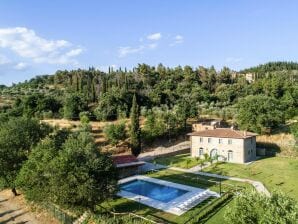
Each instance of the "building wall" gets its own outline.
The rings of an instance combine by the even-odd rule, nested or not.
[[[206,130],[213,130],[215,129],[215,125],[206,125],[199,123],[195,124],[192,125],[192,130],[195,132]]]
[[[256,159],[256,138],[254,137],[249,138],[245,139],[238,139],[220,138],[210,137],[190,136],[191,144],[191,155],[194,157],[199,157],[204,158],[204,154],[206,153],[210,156],[214,155],[214,151],[216,151],[218,156],[218,160],[230,162],[235,163],[243,163],[251,161]],[[208,142],[208,138],[210,138],[212,142]],[[200,148],[203,149],[200,156]],[[200,138],[202,138],[203,142],[200,142]],[[229,139],[232,142],[229,145]],[[221,139],[221,142],[218,140]]]
[[[252,137],[250,138],[244,139],[244,161],[247,162],[251,161],[256,160],[256,137]]]

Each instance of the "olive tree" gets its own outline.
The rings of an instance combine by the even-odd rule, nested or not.
[[[47,125],[40,123],[36,120],[25,118],[12,118],[5,122],[1,123],[0,128],[0,177],[3,181],[6,187],[10,187],[15,196],[17,193],[15,183],[16,177],[23,164],[27,159],[32,147],[34,146],[51,131],[51,128]]]

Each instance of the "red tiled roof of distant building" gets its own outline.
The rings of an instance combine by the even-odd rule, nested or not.
[[[211,137],[225,138],[229,138],[242,139],[249,138],[257,135],[258,134],[246,131],[235,130],[228,128],[216,128],[218,129],[210,130],[206,130],[190,133],[187,135],[192,136]]]
[[[122,164],[127,163],[138,162],[138,160],[135,156],[131,155],[122,155],[118,156],[114,156],[112,157],[115,164]]]
[[[138,160],[135,156],[131,155],[122,155],[118,156],[113,156],[112,158],[114,163],[117,167],[134,166],[142,165],[145,163],[143,162]]]

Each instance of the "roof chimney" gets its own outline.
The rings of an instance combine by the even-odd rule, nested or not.
[[[247,131],[245,130],[244,129],[243,134],[246,138],[247,134]]]

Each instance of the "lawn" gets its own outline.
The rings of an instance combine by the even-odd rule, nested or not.
[[[189,219],[197,214],[206,206],[207,206],[210,201],[214,200],[213,198],[209,198],[187,212],[180,216],[178,216],[168,213],[164,212],[160,210],[149,207],[140,203],[123,198],[117,198],[112,201],[108,203],[103,203],[102,206],[109,210],[121,213],[121,212],[125,212],[126,213],[131,212],[142,216],[147,218],[151,220],[154,220],[158,222],[164,223],[182,224],[189,220]]]
[[[280,190],[298,201],[298,190],[297,186],[298,182],[298,158],[291,158],[273,157],[259,160],[249,165],[245,165],[225,163],[221,163],[205,168],[204,171],[207,172],[239,177],[245,178],[249,178],[255,180],[262,181],[269,191]]]
[[[175,167],[186,168],[186,169],[191,168],[200,164],[200,160],[193,157],[192,158],[188,152],[187,154],[183,154],[172,156],[156,158],[154,161],[158,164]]]
[[[219,224],[217,223],[223,224],[227,224],[229,223],[225,221],[224,216],[225,213],[229,205],[231,205],[233,202],[233,200],[229,202],[223,207],[214,214],[211,218],[207,220],[206,224]]]
[[[155,220],[159,222],[174,223],[180,224],[184,223],[192,217],[195,216],[207,206],[209,205],[207,204],[215,199],[211,198],[201,203],[187,212],[180,216],[173,215],[141,204],[124,198],[117,198],[107,203],[102,204],[102,206],[109,210],[117,212],[132,212],[146,217],[152,220]],[[220,188],[219,189],[218,179],[186,173],[166,169],[148,174],[148,176],[187,185],[206,189],[208,188],[214,191],[219,192]],[[228,180],[224,180],[222,183],[222,191],[226,192],[231,189],[237,187],[252,187],[249,185],[244,183],[240,183]],[[218,216],[219,212],[214,215]]]

